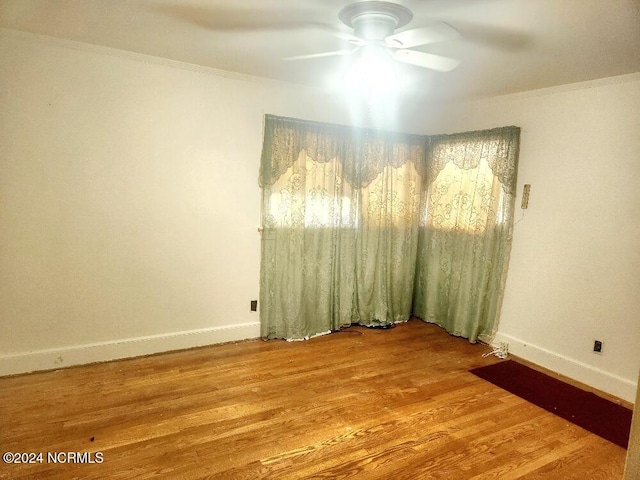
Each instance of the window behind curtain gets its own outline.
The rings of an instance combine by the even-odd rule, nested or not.
[[[504,198],[501,184],[494,181],[494,175],[486,159],[482,159],[475,168],[466,169],[458,166],[454,163],[448,163],[438,174],[429,189],[428,200],[426,204],[426,221],[429,227],[440,230],[449,231],[455,231],[480,234],[484,232],[488,225],[495,223],[502,224],[505,219],[502,209]]]
[[[265,140],[261,169],[261,184],[263,188],[263,222],[261,278],[261,312],[262,336],[268,338],[303,338],[337,329],[350,324],[385,325],[407,320],[411,314],[419,220],[422,210],[422,192],[424,188],[427,141],[425,137],[336,126],[268,116],[265,128]]]
[[[263,190],[263,223],[260,306],[263,338],[305,338],[353,324],[384,325],[404,321],[415,315],[475,341],[479,334],[492,330],[501,297],[509,247],[519,130],[514,127],[449,136],[428,137],[367,130],[267,116],[260,179]]]
[[[413,313],[423,320],[440,325],[450,333],[470,339],[490,341],[497,326],[507,273],[512,234],[520,130],[514,126],[497,129],[432,137],[428,153],[429,173],[429,186],[426,194],[425,211],[421,224],[416,270],[416,277]]]

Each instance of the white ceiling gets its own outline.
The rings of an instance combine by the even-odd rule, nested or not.
[[[343,57],[334,57],[292,62],[284,61],[283,57],[344,48],[349,45],[333,36],[327,26],[349,32],[336,15],[351,0],[0,0],[0,27],[46,35],[294,83],[322,85],[344,69]],[[451,73],[437,73],[403,65],[402,74],[412,89],[443,97],[485,97],[625,74],[640,72],[640,0],[394,0],[410,8],[414,14],[412,22],[400,31],[425,25],[436,20],[448,22],[463,34],[459,40],[421,47],[422,51],[460,58],[463,64]]]

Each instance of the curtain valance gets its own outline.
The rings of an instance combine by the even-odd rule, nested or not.
[[[292,166],[302,152],[313,162],[325,163],[335,159],[341,163],[344,179],[352,186],[358,188],[366,187],[379,175],[386,166],[399,167],[411,162],[424,178],[426,171],[426,162],[428,143],[428,137],[423,136],[307,121],[270,115],[266,115],[260,177],[260,187],[272,185]]]
[[[344,178],[355,188],[367,187],[387,166],[397,167],[412,162],[418,173],[430,184],[447,163],[453,162],[460,168],[467,169],[476,168],[483,159],[487,160],[491,169],[507,194],[515,194],[520,128],[513,126],[445,135],[416,135],[308,121],[272,115],[265,115],[264,138],[259,182],[261,187],[272,185],[289,169],[303,151],[313,161],[323,163],[336,159],[341,163]]]
[[[502,185],[504,192],[510,195],[516,194],[517,162],[519,151],[520,128],[512,126],[446,135],[429,136],[429,146],[427,154],[429,169],[429,182],[433,181],[448,163],[453,163],[459,168],[467,170],[477,168],[482,160],[486,160],[493,173]]]

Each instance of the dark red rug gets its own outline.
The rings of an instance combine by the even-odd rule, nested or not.
[[[590,392],[588,392],[514,361],[508,360],[491,365],[470,370],[471,373],[500,387],[603,438],[612,442],[627,449],[633,411]]]

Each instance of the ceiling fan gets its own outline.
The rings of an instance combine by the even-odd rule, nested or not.
[[[304,60],[324,57],[357,55],[361,58],[370,58],[396,61],[441,72],[447,72],[456,68],[461,62],[456,59],[415,50],[411,48],[434,43],[448,41],[458,38],[460,34],[455,28],[445,22],[434,22],[426,26],[394,33],[395,30],[408,24],[413,19],[413,13],[403,5],[385,1],[363,1],[348,5],[339,11],[338,18],[347,26],[353,28],[353,34],[342,32],[333,32],[336,36],[350,43],[352,47],[348,49],[288,57],[284,60]]]

